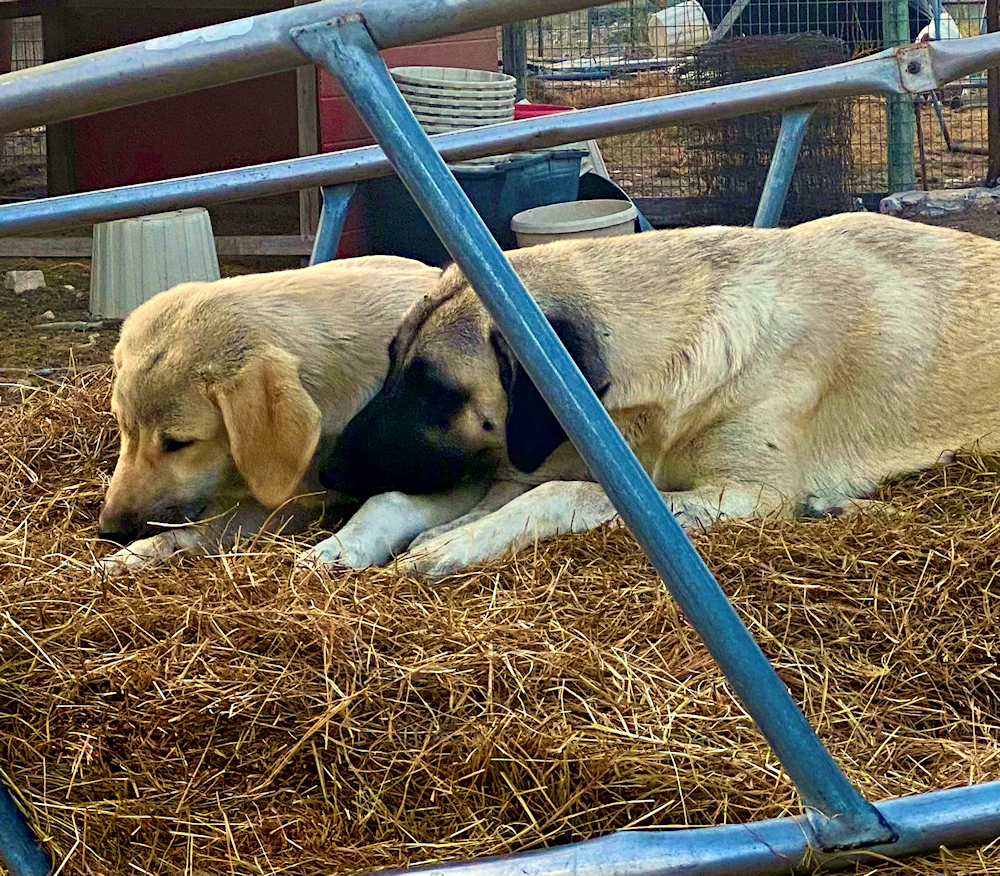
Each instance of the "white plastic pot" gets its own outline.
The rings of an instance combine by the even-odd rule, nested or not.
[[[410,108],[418,119],[434,122],[442,121],[453,121],[458,122],[471,121],[479,124],[513,120],[514,114],[512,106],[500,109],[482,109],[478,110],[452,107],[437,107],[429,108],[418,105],[410,104]]]
[[[395,82],[423,88],[442,88],[459,91],[477,91],[514,90],[517,80],[512,76],[503,73],[463,68],[428,66],[394,67],[390,72]]]
[[[421,106],[451,106],[466,107],[470,109],[504,109],[514,105],[514,94],[495,96],[491,94],[481,95],[452,95],[438,91],[433,94],[419,94],[406,88],[400,87],[399,92],[410,106],[417,104]]]
[[[198,280],[212,281],[220,278],[218,259],[209,214],[204,208],[198,207],[98,224],[94,226],[92,253],[93,272],[90,297],[90,312],[108,318],[120,318],[157,293],[182,282]]]
[[[597,199],[554,204],[530,209],[516,214],[511,221],[511,228],[514,232],[520,247],[562,240],[618,236],[634,233],[634,224],[638,213],[635,205],[627,201],[607,199]]]

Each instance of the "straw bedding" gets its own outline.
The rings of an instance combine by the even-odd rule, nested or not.
[[[199,559],[117,580],[103,580],[92,568],[96,516],[116,450],[107,373],[30,391],[24,402],[0,406],[2,532],[0,536],[0,770],[55,853],[64,873],[329,873],[505,852],[580,839],[626,827],[705,825],[798,813],[795,791],[627,532],[620,527],[554,540],[497,565],[432,584],[382,571],[320,575],[295,573],[291,560],[306,539],[244,544],[226,557]],[[971,457],[884,488],[897,513],[809,523],[734,522],[698,538],[698,547],[784,680],[848,775],[871,800],[1000,778],[1000,595],[998,459]],[[980,874],[1000,872],[1000,848],[994,846],[894,864],[856,866],[857,872]]]

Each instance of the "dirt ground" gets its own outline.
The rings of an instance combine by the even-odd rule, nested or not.
[[[10,270],[42,270],[46,283],[44,288],[19,294],[0,286],[0,406],[20,398],[20,392],[12,383],[39,382],[67,371],[107,367],[118,335],[121,320],[101,320],[81,329],[49,329],[51,324],[91,322],[89,303],[91,272],[90,260],[40,259],[0,259],[0,280]],[[221,263],[220,270],[223,276],[295,267],[299,260],[262,258]]]

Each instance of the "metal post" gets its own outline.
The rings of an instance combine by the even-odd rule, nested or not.
[[[889,193],[913,189],[915,182],[914,159],[914,119],[912,101],[907,97],[889,96],[886,101],[887,121],[887,183]],[[882,0],[883,43],[887,48],[910,43],[909,13],[908,0]]]
[[[39,842],[7,789],[0,784],[0,858],[12,876],[47,876],[52,870],[52,864],[46,850]]]
[[[776,227],[780,218],[794,172],[802,141],[815,106],[790,109],[783,114],[779,134],[763,191],[753,225],[757,227],[766,228]]]
[[[312,265],[334,259],[339,244],[350,203],[356,188],[355,182],[343,185],[321,187],[322,205],[319,222],[309,262]]]
[[[516,88],[515,99],[519,101],[526,97],[527,72],[527,26],[525,22],[520,22],[510,25],[505,25],[502,29],[502,66],[503,72],[514,77],[516,81]]]
[[[596,476],[728,678],[740,700],[756,722],[801,793],[816,844],[823,849],[853,848],[896,839],[894,830],[845,778],[738,616],[562,344],[403,100],[360,17],[347,15],[324,24],[295,29],[292,36],[305,54],[331,72],[356,108],[456,262],[470,280],[502,332],[590,468]]]
[[[987,74],[987,115],[988,137],[988,165],[986,183],[993,184],[1000,176],[1000,68],[991,65]],[[995,33],[1000,30],[1000,2],[996,0],[986,0],[985,9],[987,33]]]

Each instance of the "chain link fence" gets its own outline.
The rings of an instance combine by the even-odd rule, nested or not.
[[[525,96],[534,103],[584,107],[657,96],[782,73],[861,57],[935,33],[933,0],[703,0],[628,0],[524,23],[527,58]],[[850,208],[859,198],[870,207],[881,194],[905,188],[957,188],[984,183],[987,171],[986,73],[949,85],[944,91],[915,101],[905,98],[860,97],[819,107],[806,139],[814,156],[823,156],[809,166],[806,152],[793,180],[789,204],[794,220]],[[603,139],[600,145],[611,176],[634,198],[656,199],[664,206],[662,220],[677,212],[678,224],[711,221],[741,222],[747,219],[739,201],[756,203],[780,122],[778,114],[764,114],[703,126],[673,126]],[[950,39],[979,34],[983,24],[983,4],[965,0],[940,6],[940,37]],[[807,52],[793,34],[812,39]],[[734,175],[742,179],[743,189],[733,192]]]

